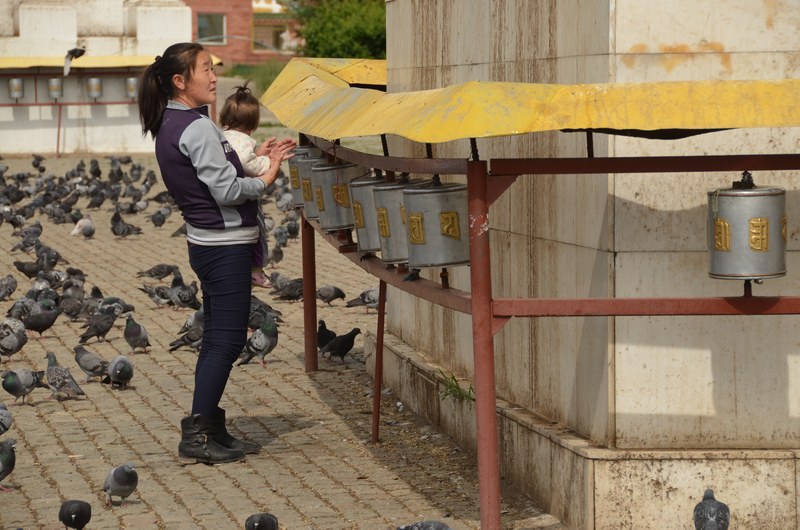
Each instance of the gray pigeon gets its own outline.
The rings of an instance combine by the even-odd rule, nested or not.
[[[83,345],[79,344],[74,347],[75,356],[75,360],[79,367],[86,375],[85,383],[87,383],[94,377],[101,377],[105,376],[109,365],[108,361],[104,359],[97,353],[87,350]]]
[[[172,301],[169,296],[168,290],[169,288],[163,285],[152,286],[144,283],[143,286],[139,289],[147,294],[152,301],[155,302],[157,307],[161,307],[171,305]]]
[[[195,310],[199,309],[201,305],[196,296],[198,291],[194,285],[186,285],[180,272],[176,270],[173,274],[173,281],[168,291],[168,296],[172,302],[174,307],[181,308],[190,308]]]
[[[0,435],[5,434],[9,430],[13,423],[13,418],[11,413],[5,404],[0,403]]]
[[[696,530],[727,530],[729,525],[730,511],[727,505],[715,499],[714,494],[712,489],[706,489],[702,500],[694,507],[694,525]]]
[[[22,349],[28,341],[27,333],[23,330],[22,332],[16,331],[10,331],[6,334],[0,337],[0,361],[2,361],[4,357],[10,357],[14,354],[22,350]]]
[[[150,345],[147,331],[143,325],[136,322],[131,314],[128,313],[124,330],[124,337],[127,343],[131,348],[131,353],[140,348],[147,352],[147,349]]]
[[[172,274],[179,269],[178,265],[162,263],[160,263],[146,270],[138,272],[136,276],[139,277],[148,277],[160,280]]]
[[[4,480],[15,468],[16,460],[15,449],[16,443],[16,439],[5,439],[0,445],[0,481]],[[7,488],[0,484],[0,491],[5,491],[3,492],[11,491],[11,488]]]
[[[36,371],[26,368],[21,368],[11,371],[5,371],[0,374],[3,389],[10,394],[15,397],[14,404],[21,396],[23,405],[25,402],[25,398],[36,388],[49,388],[43,381],[44,375],[44,371]]]
[[[178,338],[170,342],[168,350],[171,352],[183,347],[186,346],[195,350],[198,350],[202,341],[203,333],[203,326],[197,326],[191,328]]]
[[[270,250],[266,262],[268,266],[275,267],[283,258],[283,252],[281,246],[275,244]]]
[[[344,300],[346,296],[344,292],[339,288],[335,286],[331,285],[324,285],[316,290],[316,298],[323,301],[329,305],[336,299],[340,299]]]
[[[245,520],[245,530],[278,530],[279,528],[277,517],[270,513],[263,512],[251,515]]]
[[[138,474],[133,463],[128,463],[112,468],[109,472],[104,483],[103,490],[108,497],[106,504],[110,506],[112,503],[112,496],[116,496],[121,497],[121,504],[134,492],[138,484]]]
[[[9,274],[0,280],[0,301],[8,300],[17,288],[17,280],[13,275]]]
[[[379,292],[378,288],[372,288],[361,292],[358,297],[350,300],[346,303],[346,307],[354,307],[363,306],[367,309],[374,309],[378,307]]]
[[[48,366],[45,372],[45,380],[52,393],[51,397],[58,399],[72,399],[85,394],[71,374],[68,368],[58,365],[56,357],[53,352],[47,352],[46,357],[48,361]]]
[[[328,353],[328,358],[332,359],[334,355],[340,357],[343,363],[345,363],[344,356],[353,348],[356,335],[360,334],[361,330],[358,328],[354,328],[346,334],[335,337],[330,342],[320,349],[320,353],[323,354]]]
[[[99,341],[105,340],[105,336],[112,328],[116,318],[114,306],[107,306],[102,309],[98,309],[91,317],[87,323],[82,326],[85,330],[81,335],[79,339],[79,344],[83,344],[95,336]]]
[[[59,511],[59,521],[65,525],[65,527],[79,530],[84,529],[91,519],[91,506],[88,502],[81,500],[65,500],[62,504]]]
[[[450,528],[447,524],[437,521],[422,521],[405,526],[397,527],[397,530],[450,530]]]
[[[109,364],[106,375],[102,382],[106,384],[110,384],[113,388],[125,389],[132,378],[134,374],[133,366],[129,358],[123,355],[117,355]]]
[[[271,352],[277,345],[278,341],[278,327],[273,314],[268,314],[263,320],[261,325],[249,338],[241,354],[241,359],[237,365],[249,364],[253,357],[258,356],[262,367],[265,366],[265,356]]]

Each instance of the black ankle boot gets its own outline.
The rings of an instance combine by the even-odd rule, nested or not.
[[[255,443],[242,440],[235,438],[227,431],[225,423],[225,410],[218,407],[218,413],[212,420],[212,436],[213,440],[224,447],[235,450],[239,450],[247,454],[255,454],[260,452],[261,446]]]
[[[179,458],[182,464],[197,463],[215,464],[243,460],[245,456],[243,451],[224,447],[213,439],[213,432],[212,421],[208,418],[199,414],[194,414],[181,419],[182,440],[179,444]]]

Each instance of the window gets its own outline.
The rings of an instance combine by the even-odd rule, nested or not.
[[[226,44],[225,26],[225,15],[214,13],[198,13],[197,17],[198,35],[198,41],[204,44],[218,45],[222,45]]]

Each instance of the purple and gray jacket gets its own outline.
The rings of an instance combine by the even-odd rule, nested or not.
[[[196,245],[212,246],[256,243],[259,236],[259,227],[257,219],[258,205],[257,200],[267,186],[260,179],[246,178],[238,157],[220,130],[208,116],[207,106],[191,109],[177,102],[168,101],[155,142],[155,152],[165,186],[174,199],[187,226],[187,241]]]

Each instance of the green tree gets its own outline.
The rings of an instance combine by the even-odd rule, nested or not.
[[[299,54],[310,57],[365,58],[382,59],[386,58],[386,35],[385,0],[284,0],[284,4],[299,24],[298,33],[305,41],[305,45],[299,50]]]

